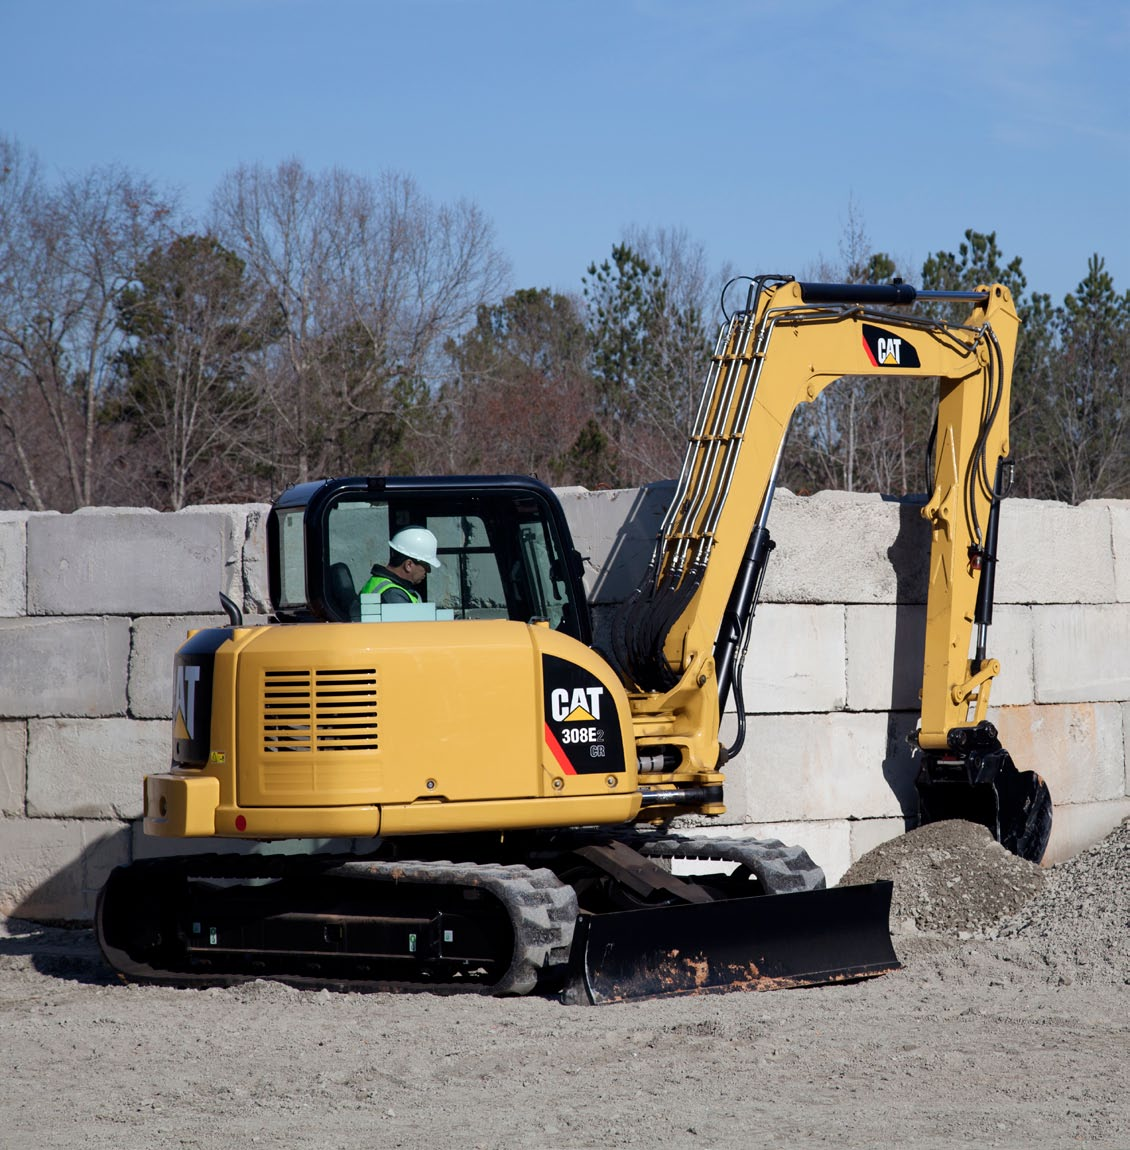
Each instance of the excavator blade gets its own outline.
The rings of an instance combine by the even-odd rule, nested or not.
[[[888,934],[892,883],[878,883],[582,916],[575,939],[569,999],[600,1004],[673,995],[729,990],[765,991],[858,980],[900,968]]]
[[[1049,790],[1043,779],[1034,771],[1018,771],[1007,751],[1000,749],[986,755],[971,754],[964,761],[950,762],[926,761],[917,779],[921,824],[956,819],[983,824],[1006,850],[1037,864],[1042,860],[1051,833],[1053,806]]]

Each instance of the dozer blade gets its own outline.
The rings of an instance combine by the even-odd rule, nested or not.
[[[880,975],[900,968],[888,934],[892,884],[884,881],[864,885],[582,916],[573,948],[572,997],[602,1004],[664,996],[727,990],[761,991],[819,985]]]

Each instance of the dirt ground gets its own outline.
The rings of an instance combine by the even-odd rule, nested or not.
[[[567,1006],[545,999],[442,998],[430,995],[344,995],[257,982],[230,989],[182,990],[121,984],[103,967],[90,932],[0,920],[0,1146],[114,1148],[263,1146],[452,1148],[859,1147],[1130,1148],[1130,1094],[1125,1083],[1130,1047],[1130,825],[1124,824],[1097,847],[1047,872],[1012,858],[969,824],[940,824],[887,844],[852,868],[857,881],[877,875],[895,879],[893,922],[902,971],[854,985],[761,994],[719,994],[598,1007]]]

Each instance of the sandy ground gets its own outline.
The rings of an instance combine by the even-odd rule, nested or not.
[[[761,994],[720,994],[598,1007],[566,1006],[552,1000],[313,993],[262,981],[228,989],[180,990],[119,984],[101,963],[90,932],[0,921],[0,1147],[228,1148],[232,1146],[461,1148],[702,1147],[1130,1147],[1130,957],[1126,892],[1130,871],[1130,827],[1124,824],[1096,849],[1036,877],[994,844],[955,833],[875,853],[871,869],[896,878],[896,943],[904,969],[857,985]],[[1005,885],[1018,888],[1002,905],[992,901]]]

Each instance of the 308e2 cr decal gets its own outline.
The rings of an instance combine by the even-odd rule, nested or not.
[[[619,718],[612,698],[606,687],[595,676],[574,664],[550,655],[543,655],[544,712],[545,718],[544,734],[546,745],[565,774],[616,773],[626,770]]]

